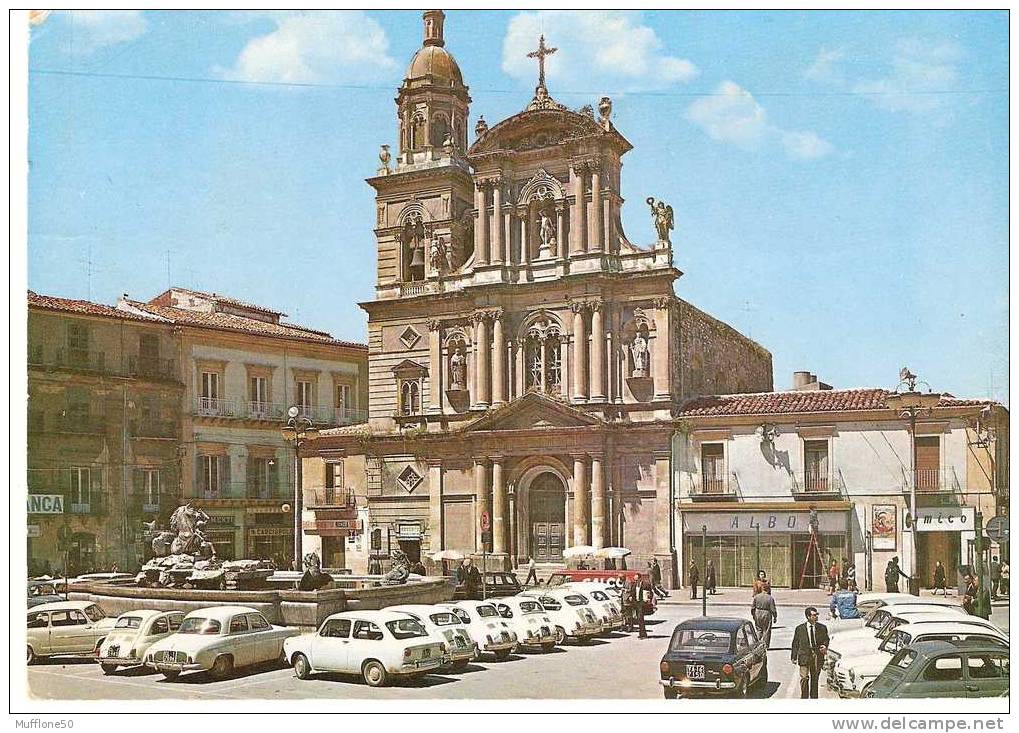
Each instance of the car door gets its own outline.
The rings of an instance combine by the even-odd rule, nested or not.
[[[229,651],[233,656],[235,667],[243,667],[254,663],[255,658],[254,639],[251,634],[246,614],[237,614],[230,619],[227,635],[229,642]]]
[[[326,671],[345,672],[349,670],[349,658],[352,652],[351,629],[352,623],[350,619],[330,619],[323,624],[318,633],[312,640],[311,649],[312,656],[311,663],[315,669]]]
[[[754,651],[747,634],[747,625],[741,625],[736,632],[736,667],[743,666],[746,670],[746,684],[750,685],[755,678],[757,671],[757,663],[754,656]]]
[[[384,635],[379,627],[369,620],[354,620],[352,628],[350,650],[347,661],[347,671],[358,674],[364,661],[371,658],[382,660]]]
[[[283,638],[268,622],[261,613],[249,613],[247,618],[255,663],[272,661],[280,658]]]
[[[140,629],[138,637],[136,642],[140,647],[145,648],[169,634],[169,620],[166,614],[162,614],[152,618],[147,629]]]
[[[27,638],[28,644],[32,646],[36,655],[44,655],[50,653],[51,648],[50,631],[49,625],[50,621],[50,613],[44,611],[42,612],[30,612],[27,616]]]
[[[966,662],[965,697],[997,697],[1009,690],[1009,658],[1008,651],[999,652],[971,652],[966,655]]]
[[[61,611],[55,611],[51,613],[51,629],[50,636],[53,653],[86,653],[91,652],[94,646],[88,620],[82,611],[73,609]]]
[[[961,653],[950,653],[928,659],[915,679],[896,690],[896,697],[920,698],[929,697],[961,697],[966,696],[963,667],[963,658]]]

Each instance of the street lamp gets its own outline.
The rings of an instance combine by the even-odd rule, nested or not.
[[[706,524],[702,526],[702,567],[704,574],[704,581],[707,580],[706,539],[707,535],[707,527]],[[702,585],[702,616],[707,616],[707,594],[706,581]]]
[[[295,456],[294,463],[295,467],[294,502],[293,506],[294,516],[294,562],[298,564],[296,569],[300,568],[299,564],[302,556],[303,527],[302,522],[303,505],[302,498],[302,466],[300,458],[300,449],[306,442],[316,440],[319,436],[319,432],[311,420],[300,415],[300,409],[296,406],[291,406],[287,412],[288,418],[285,425],[281,427],[281,432],[285,440],[294,443],[295,449]]]
[[[910,592],[912,593],[917,567],[916,519],[917,515],[916,494],[917,469],[916,438],[916,426],[917,418],[922,415],[928,415],[939,402],[942,395],[932,392],[929,384],[917,378],[906,366],[900,370],[900,380],[894,392],[886,397],[886,406],[900,413],[901,418],[909,420],[911,444],[911,469],[909,510],[907,523],[911,525],[911,549],[909,567]],[[918,381],[928,387],[926,392],[917,391],[916,386]],[[908,391],[900,392],[899,387],[907,386]]]

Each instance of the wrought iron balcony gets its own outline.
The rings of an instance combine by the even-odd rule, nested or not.
[[[159,379],[175,380],[177,376],[177,366],[174,360],[155,357],[144,357],[140,356],[129,356],[127,373],[135,376]]]
[[[280,422],[284,419],[289,405],[282,403],[246,400],[240,401],[219,398],[197,397],[193,413],[198,416]],[[367,421],[367,411],[349,408],[340,408],[298,405],[299,416],[310,420],[318,427],[333,427],[363,423]]]
[[[305,488],[303,492],[304,503],[307,508],[329,508],[356,509],[356,499],[352,489],[342,487],[338,488]]]
[[[841,473],[837,468],[829,472],[811,470],[792,474],[791,476],[793,497],[797,499],[808,499],[837,498],[843,495],[845,487]]]
[[[907,470],[903,470],[902,483],[903,492],[910,492],[914,481],[916,493],[952,493],[961,492],[961,485],[953,467],[946,469],[917,469],[911,473]]]
[[[103,513],[104,507],[103,496],[94,489],[88,497],[74,496],[68,497],[65,504],[69,513],[80,515],[95,515]]]
[[[734,500],[738,498],[737,489],[737,483],[734,475],[711,476],[695,475],[693,479],[693,485],[690,491],[690,498],[694,500]]]
[[[219,398],[201,396],[197,398],[196,411],[198,415],[213,417],[238,417],[236,406],[232,401]]]

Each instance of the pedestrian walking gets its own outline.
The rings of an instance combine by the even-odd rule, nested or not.
[[[839,568],[834,558],[828,571],[828,583],[829,587],[828,594],[833,596],[838,586],[839,576]]]
[[[758,572],[753,584],[752,591],[752,596],[756,595],[763,590],[767,589],[770,594],[771,588],[770,582],[767,577],[767,573],[761,568]]]
[[[1009,567],[1007,559],[1003,559],[1001,565],[1001,580],[1000,591],[1002,595],[1009,596]]]
[[[691,599],[697,599],[697,589],[700,579],[699,570],[695,562],[691,561],[688,571],[688,582],[691,587]]]
[[[704,593],[716,594],[717,584],[715,567],[712,560],[708,560],[705,571],[704,588],[703,586]]]
[[[525,581],[525,585],[538,585],[538,580],[536,574],[536,564],[533,556],[528,556],[528,574]]]
[[[652,592],[660,598],[666,598],[669,594],[662,586],[662,570],[656,557],[649,564],[649,570],[650,584]]]
[[[644,603],[651,591],[650,585],[644,581],[640,575],[635,575],[629,588],[629,593],[633,610],[633,619],[636,624],[640,639],[644,639],[648,638],[645,624],[644,609]]]
[[[791,649],[791,660],[799,666],[801,699],[818,699],[818,681],[823,660],[827,652],[829,637],[827,629],[824,625],[818,622],[818,610],[814,607],[807,607],[805,611],[806,621],[795,628]]]
[[[777,620],[777,608],[773,597],[768,588],[763,588],[760,592],[754,595],[751,606],[751,614],[760,637],[764,639],[765,649],[770,648],[772,626]]]
[[[990,565],[991,599],[995,600],[998,598],[998,594],[1001,577],[1001,566],[998,559],[998,556],[993,556]]]
[[[968,573],[965,577],[966,585],[962,601],[962,605],[965,611],[971,615],[976,615],[976,602],[979,592],[979,582],[977,576]]]
[[[625,575],[619,575],[617,586],[620,591],[620,598],[623,621],[623,631],[627,632],[631,632],[633,628],[634,615],[633,606],[629,591],[630,589],[627,581]]]
[[[903,577],[908,580],[909,576],[901,570],[898,562],[898,558],[896,555],[887,563],[884,577],[886,584],[886,591],[890,593],[899,593],[899,576]]]
[[[936,596],[938,589],[942,590],[943,595],[947,596],[947,580],[945,567],[940,560],[938,560],[934,569],[933,578],[933,589],[932,594]]]

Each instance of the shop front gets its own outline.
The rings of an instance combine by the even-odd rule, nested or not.
[[[932,588],[935,564],[939,561],[945,566],[947,583],[950,588],[958,583],[958,570],[960,565],[970,562],[971,546],[975,539],[975,507],[918,507],[917,512],[916,533],[917,553],[917,565],[916,572],[922,588]]]
[[[209,525],[206,530],[206,535],[215,548],[216,556],[223,560],[231,560],[239,558],[237,541],[240,527],[237,512],[220,512],[206,511],[210,518]]]
[[[697,566],[702,582],[708,562],[713,565],[718,586],[751,586],[759,568],[766,571],[773,586],[793,588],[820,587],[826,582],[826,570],[834,559],[840,564],[850,551],[850,504],[841,502],[827,502],[825,508],[817,507],[817,527],[816,542],[811,539],[811,509],[800,504],[761,508],[742,506],[706,511],[701,508],[682,510],[682,564],[684,583],[688,585],[691,562]]]
[[[246,533],[246,557],[253,559],[270,559],[280,568],[289,568],[293,559],[294,543],[293,515],[277,509],[256,508],[248,510]]]

